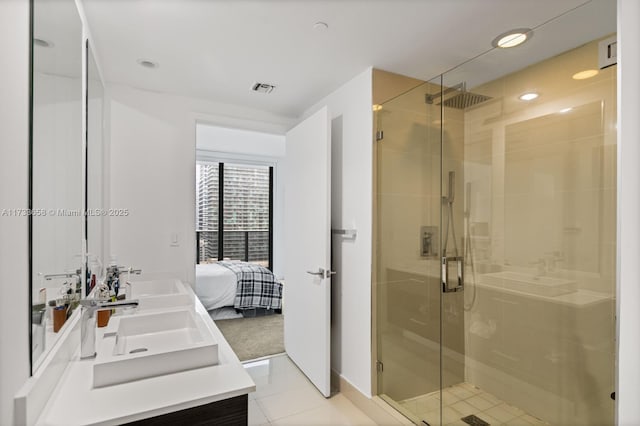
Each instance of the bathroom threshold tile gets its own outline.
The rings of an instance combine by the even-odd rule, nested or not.
[[[324,397],[315,388],[301,387],[300,388],[287,391],[273,395],[257,398],[256,401],[270,422],[278,419],[296,414],[319,406],[327,403]]]
[[[375,426],[376,423],[355,407],[348,407],[341,403],[337,404],[327,403],[315,408],[276,420],[271,423],[275,426],[301,426],[305,425],[322,426]]]

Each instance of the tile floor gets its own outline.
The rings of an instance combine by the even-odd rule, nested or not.
[[[275,425],[294,425],[299,426],[306,425],[327,426],[340,425],[365,426],[377,424],[356,407],[343,395],[337,394],[328,399],[323,397],[286,355],[279,355],[259,361],[245,363],[245,367],[256,384],[256,392],[249,394],[249,426]]]
[[[462,383],[444,389],[442,395],[443,406],[442,419],[442,425],[469,426],[460,418],[473,414],[477,416],[491,425],[527,426],[532,425],[546,425],[547,423],[528,414],[516,407],[507,404],[493,395],[467,383]],[[434,392],[429,394],[401,401],[400,405],[410,412],[417,415],[432,425],[439,425],[440,392]]]

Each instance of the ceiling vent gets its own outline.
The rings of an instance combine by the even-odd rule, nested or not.
[[[264,83],[254,83],[252,86],[252,90],[259,93],[263,93],[267,94],[272,92],[275,88],[275,86],[270,84]]]

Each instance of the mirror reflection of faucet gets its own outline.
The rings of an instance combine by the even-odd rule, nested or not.
[[[537,270],[536,275],[532,278],[536,279],[540,279],[538,278],[543,277],[547,274],[546,262],[544,258],[540,258],[536,261],[532,262],[529,263],[532,265],[537,265]]]
[[[125,273],[128,274],[124,283],[125,289],[125,298],[128,299],[131,297],[131,288],[130,284],[131,274],[138,275],[142,274],[142,269],[136,269],[132,267],[128,267],[115,265],[111,265],[107,268],[106,281],[107,285],[115,291],[117,298],[119,290],[123,283],[120,276]]]
[[[120,279],[120,275],[124,273],[130,274],[140,275],[143,271],[140,269],[134,269],[133,267],[129,267],[116,265],[111,265],[107,267],[107,271],[105,281],[110,288],[115,281]]]
[[[554,251],[545,253],[545,256],[541,257],[537,260],[529,263],[532,265],[537,265],[537,272],[533,279],[535,279],[546,276],[547,274],[555,272],[557,269],[557,263],[564,261],[564,258],[561,251]]]
[[[564,261],[564,257],[561,251],[553,251],[547,253],[545,258],[548,263],[547,264],[547,268],[548,272],[555,272],[557,268],[557,263],[560,262]]]

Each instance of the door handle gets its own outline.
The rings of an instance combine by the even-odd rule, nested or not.
[[[319,268],[317,272],[310,271],[306,271],[308,274],[318,276],[322,278],[330,278],[331,276],[336,274],[336,272],[335,271],[327,270],[322,269],[324,268]]]
[[[464,290],[464,258],[460,256],[449,257],[443,256],[441,266],[442,266],[441,270],[442,284],[443,293],[456,292]],[[449,279],[448,268],[450,260],[457,262],[457,285],[453,287],[449,287],[448,283]]]
[[[319,268],[317,272],[310,271],[306,271],[308,274],[322,277],[323,279],[325,276],[325,272],[326,272],[323,268]]]

